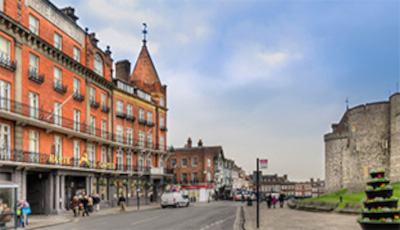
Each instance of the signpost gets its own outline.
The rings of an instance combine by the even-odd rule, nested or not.
[[[256,197],[257,201],[257,230],[259,227],[259,181],[260,179],[259,172],[260,174],[259,169],[259,158],[257,158],[257,171],[256,175],[257,173],[256,179],[257,193]]]
[[[256,182],[257,190],[256,188],[257,193],[256,197],[257,201],[257,230],[259,227],[259,206],[260,198],[259,200],[260,195],[259,188],[260,181],[262,178],[262,174],[259,169],[260,163],[261,165],[261,169],[267,169],[268,165],[268,159],[261,159],[257,158],[257,170],[254,176],[254,173],[253,175],[253,179],[255,176],[256,180]]]

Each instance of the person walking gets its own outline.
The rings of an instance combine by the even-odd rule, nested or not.
[[[120,194],[119,201],[118,199],[118,204],[120,208],[120,211],[126,211],[126,200],[124,196],[122,195],[124,194]]]
[[[72,210],[74,214],[74,216],[75,218],[78,214],[79,216],[79,201],[77,196],[74,196],[70,203],[70,207]]]
[[[268,208],[271,208],[272,198],[271,194],[269,194],[266,199]]]
[[[273,208],[275,209],[277,201],[276,197],[274,195],[272,199]]]
[[[28,216],[31,212],[30,204],[27,202],[25,198],[23,198],[22,201],[21,208],[21,212],[23,216],[23,227],[27,227],[28,225]]]
[[[92,196],[88,196],[88,212],[91,213],[93,212],[93,206],[94,204]]]
[[[22,219],[22,215],[21,211],[22,207],[22,202],[23,201],[19,200],[17,202],[17,223],[18,227],[22,227],[23,223]]]
[[[100,199],[99,194],[95,194],[93,198],[93,202],[95,207],[95,211],[97,212],[100,211]]]
[[[85,195],[82,200],[83,206],[83,212],[82,216],[84,217],[86,213],[87,216],[89,216],[89,212],[88,205],[89,202],[88,197],[89,196]]]
[[[283,208],[285,195],[284,194],[283,192],[282,192],[279,197],[278,199],[280,204],[280,208]]]

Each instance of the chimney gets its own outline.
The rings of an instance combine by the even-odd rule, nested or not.
[[[76,21],[80,18],[76,16],[75,13],[75,9],[71,7],[67,7],[62,9],[61,10],[62,14],[63,13],[75,23],[76,23]]]
[[[310,178],[311,183],[315,182],[314,181],[314,179],[312,178]]]
[[[199,139],[198,143],[198,147],[202,147],[203,145],[203,143],[201,139]]]
[[[188,148],[192,148],[192,141],[190,137],[189,137],[187,141],[187,146]]]
[[[116,78],[121,79],[127,82],[129,82],[130,72],[131,67],[131,63],[127,60],[121,60],[123,61],[119,61],[115,64],[116,68]]]
[[[287,175],[288,174],[284,174],[283,176],[285,182],[286,181],[288,180]]]

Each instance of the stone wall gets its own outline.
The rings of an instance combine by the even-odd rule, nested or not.
[[[347,130],[340,132],[335,132],[325,135],[325,161],[326,191],[331,192],[343,188],[348,188],[350,192],[355,192],[362,191],[368,178],[368,172],[373,169],[379,168],[383,168],[389,171],[390,165],[390,158],[388,149],[385,144],[389,138],[390,114],[390,106],[386,101],[381,103],[376,103],[359,106],[351,109],[346,112]]]

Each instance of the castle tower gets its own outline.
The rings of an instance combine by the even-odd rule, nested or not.
[[[382,146],[390,150],[390,170],[389,174],[392,182],[400,181],[400,166],[399,168],[400,162],[400,94],[396,93],[390,97],[389,104],[390,102],[390,142],[386,141]]]

